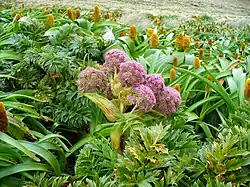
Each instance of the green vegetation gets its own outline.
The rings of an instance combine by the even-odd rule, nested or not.
[[[167,24],[169,17],[152,17],[152,28],[143,28],[132,25],[125,25],[119,22],[121,12],[101,12],[97,5],[92,11],[84,11],[79,9],[51,8],[32,9],[28,8],[0,10],[0,186],[57,187],[111,187],[116,186],[163,187],[167,186],[194,187],[217,187],[250,186],[250,180],[250,57],[250,26],[233,28],[225,24],[217,24],[207,16],[195,17],[180,26],[171,26]],[[146,77],[157,73],[157,82],[151,85]]]

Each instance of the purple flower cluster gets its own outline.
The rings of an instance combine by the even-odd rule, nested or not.
[[[117,49],[112,49],[106,53],[105,58],[105,62],[102,67],[102,70],[98,70],[93,68],[87,68],[80,73],[78,77],[78,85],[79,91],[84,92],[94,92],[103,93],[105,97],[111,100],[118,97],[123,102],[122,100],[127,100],[127,105],[134,105],[140,110],[144,110],[145,112],[149,112],[153,109],[156,110],[165,115],[169,115],[176,112],[181,102],[181,97],[178,91],[173,88],[165,86],[164,80],[161,75],[155,74],[148,75],[141,64],[135,61],[126,61],[126,55],[124,52]],[[113,80],[117,80],[121,85],[118,90],[118,94],[113,94],[111,88],[114,81],[107,81],[111,78]],[[127,88],[129,91],[125,98],[120,97],[122,94]],[[115,70],[118,74],[114,77]]]
[[[177,111],[178,108],[181,102],[181,98],[180,94],[176,89],[169,87],[165,87],[163,91],[160,93],[159,94],[157,98],[157,103],[155,107],[156,110],[165,115],[169,115]]]
[[[156,96],[164,90],[165,86],[164,80],[161,75],[157,74],[151,74],[146,76],[145,85],[149,86],[148,87],[152,89],[152,90],[155,95]]]
[[[113,75],[116,69],[117,73],[118,72],[120,67],[121,63],[124,63],[126,60],[126,56],[125,52],[122,51],[117,49],[110,49],[105,55],[105,62],[102,67],[102,71],[109,75]]]
[[[139,63],[135,61],[128,61],[126,62],[121,64],[120,66],[120,70],[118,74],[118,78],[123,86],[131,87],[142,84],[144,83],[146,75],[146,73],[142,65]]]
[[[144,85],[139,85],[137,86],[132,88],[132,95],[128,97],[130,104],[135,105],[136,105],[138,109],[143,110],[146,112],[147,112],[151,111],[153,107],[154,107],[156,103],[156,99],[154,94],[153,92],[148,86]]]
[[[78,90],[81,92],[101,92],[105,90],[108,83],[108,80],[106,74],[101,71],[93,68],[87,67],[87,68],[79,73],[78,78],[78,82],[77,80],[78,86]]]

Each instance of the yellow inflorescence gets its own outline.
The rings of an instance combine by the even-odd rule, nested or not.
[[[150,38],[149,43],[152,48],[157,48],[159,45],[159,39],[157,33],[153,33]]]
[[[146,33],[149,38],[153,33],[153,29],[152,28],[148,28]]]
[[[246,80],[244,92],[245,99],[248,99],[246,100],[250,99],[250,78],[249,78]]]
[[[108,10],[105,15],[105,19],[110,19],[110,12]]]
[[[203,49],[201,47],[199,50],[199,59],[202,59],[203,57]]]
[[[45,26],[48,28],[51,28],[54,24],[54,16],[52,14],[48,14],[45,22]]]
[[[180,84],[175,84],[174,86],[174,90],[175,88],[180,94]]]
[[[137,30],[136,25],[131,25],[130,28],[129,33],[129,37],[136,40],[137,38]]]
[[[195,57],[194,61],[193,65],[194,63],[194,68],[195,70],[199,68],[201,64],[200,61],[201,60],[197,57]]]
[[[207,83],[205,87],[206,92],[210,92],[211,89],[209,85]],[[210,81],[214,80],[213,79],[209,74],[207,79]]]
[[[100,9],[98,5],[95,5],[94,8],[93,17],[93,21],[96,22],[100,21],[101,17],[101,14]]]
[[[80,13],[80,9],[76,9],[75,14],[75,18],[78,19],[79,18],[81,14]]]
[[[0,103],[0,131],[3,132],[8,131],[8,120],[4,104],[1,102]]]
[[[174,57],[173,62],[173,66],[175,66],[175,68],[178,64],[178,58],[176,57]]]
[[[175,45],[177,49],[183,49],[185,51],[189,49],[190,47],[190,36],[186,35],[184,37],[182,33],[179,33],[175,41]]]
[[[72,20],[73,22],[75,19],[75,18],[72,8],[68,8],[67,11],[68,18]]]
[[[246,49],[246,45],[247,44],[243,43],[241,49],[242,47],[242,51],[243,53]]]
[[[183,42],[183,47],[184,51],[188,50],[190,47],[190,36],[186,35],[185,37],[184,35]]]
[[[170,71],[170,82],[174,81],[176,78],[176,70],[173,68],[171,68]]]

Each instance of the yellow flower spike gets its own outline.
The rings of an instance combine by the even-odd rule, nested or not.
[[[176,70],[173,68],[171,68],[170,71],[170,82],[174,81],[176,78]]]
[[[182,33],[179,33],[177,37],[176,36],[175,44],[176,48],[181,49],[183,48],[183,39],[184,37]]]
[[[137,39],[137,30],[136,25],[131,25],[130,28],[129,33],[129,37],[135,40]]]
[[[199,50],[199,59],[202,59],[203,57],[203,49],[201,47]]]
[[[250,79],[249,77],[246,81],[244,91],[244,95],[246,100],[250,99]]]
[[[0,103],[0,130],[1,132],[5,132],[8,131],[8,120],[4,104],[1,102]]]
[[[93,17],[93,21],[96,22],[100,21],[101,17],[100,9],[98,5],[95,5],[94,8]]]
[[[107,13],[106,11],[105,18],[106,19],[110,19],[110,15],[109,10]]]
[[[208,45],[211,46],[212,46],[212,39],[209,39],[208,41]]]
[[[246,44],[244,43],[243,43],[241,48],[242,50],[242,52],[244,52],[246,48]]]
[[[209,85],[207,83],[205,87],[206,92],[210,92],[211,89]],[[214,80],[213,79],[209,74],[207,79],[210,81]]]
[[[75,18],[78,19],[79,18],[81,14],[80,13],[80,9],[76,9],[75,14]]]
[[[201,66],[200,59],[197,57],[195,57],[194,64],[194,68],[195,70],[199,68]]]
[[[153,33],[150,38],[149,43],[152,48],[157,48],[159,45],[159,39],[157,33]]]
[[[48,28],[51,28],[54,24],[54,16],[52,14],[48,14],[45,22],[45,26]]]
[[[149,38],[153,33],[153,29],[152,28],[148,28],[146,33]]]
[[[126,36],[126,30],[124,30],[120,32],[120,37],[125,36]]]
[[[173,61],[173,65],[175,68],[178,64],[178,58],[176,57],[174,57]]]
[[[162,26],[159,31],[160,34],[165,34],[165,30]]]
[[[189,49],[190,47],[190,36],[186,35],[185,37],[184,35],[183,42],[183,48],[185,51]]]
[[[180,84],[175,84],[174,86],[174,90],[175,88],[180,94]]]
[[[199,48],[200,46],[200,42],[198,38],[195,42],[195,48]]]
[[[72,8],[68,8],[67,11],[68,18],[72,20],[73,22],[75,19],[75,18]]]
[[[15,16],[14,21],[17,21],[23,16],[19,13],[17,13]]]
[[[231,38],[234,39],[235,39],[235,34],[232,34]]]

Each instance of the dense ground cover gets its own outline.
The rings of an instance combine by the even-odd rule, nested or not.
[[[121,12],[101,12],[97,6],[91,11],[82,11],[78,9],[50,8],[35,9],[27,8],[17,9],[3,9],[0,13],[0,109],[0,182],[2,186],[114,186],[248,186],[250,178],[249,142],[250,106],[248,101],[250,97],[250,46],[250,26],[233,28],[224,24],[217,24],[208,17],[194,17],[189,21],[177,27],[167,24],[169,17],[152,17],[152,28],[144,28],[120,23]]]

